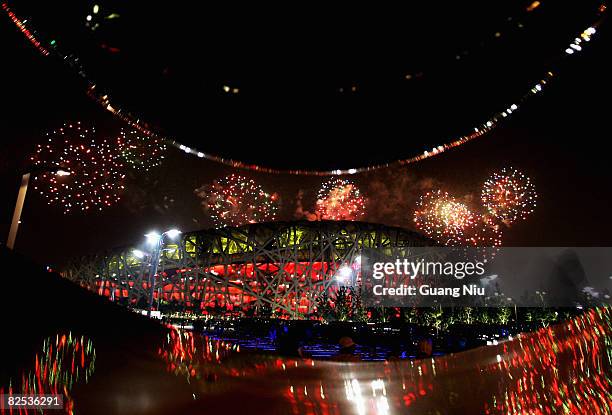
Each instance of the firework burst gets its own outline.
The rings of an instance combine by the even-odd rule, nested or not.
[[[156,138],[143,135],[138,130],[132,129],[122,129],[117,140],[121,153],[121,158],[124,162],[126,166],[132,169],[146,172],[161,165],[165,157],[165,152],[167,148],[166,144],[162,141]]]
[[[448,193],[438,190],[428,192],[419,199],[414,215],[415,226],[427,236],[445,245],[461,245],[464,241],[466,231],[474,226],[476,219],[476,215],[464,204],[451,197]]]
[[[279,206],[279,195],[265,192],[262,187],[252,180],[235,174],[215,181],[211,184],[199,188],[195,190],[196,195],[201,198],[202,205],[209,214],[216,227],[231,226],[239,226],[244,224],[271,221],[275,219]]]
[[[486,215],[481,215],[477,214],[473,223],[464,233],[462,245],[466,247],[466,253],[469,253],[475,261],[488,262],[494,258],[502,244],[502,226],[492,218]]]
[[[465,246],[482,247],[500,247],[502,240],[502,233],[500,224],[488,216],[484,215],[475,214],[471,226],[466,229],[465,228],[463,240]]]
[[[114,205],[120,200],[120,193],[124,189],[123,180],[125,176],[123,165],[119,160],[119,151],[115,143],[105,140],[95,140],[95,128],[87,128],[78,123],[64,124],[64,126],[47,134],[48,140],[46,144],[38,145],[35,153],[31,158],[34,165],[41,172],[34,176],[34,186],[46,200],[48,204],[61,206],[65,214],[75,210],[87,211],[98,210]],[[66,175],[60,175],[57,171],[64,171]]]
[[[316,210],[318,215],[321,219],[336,220],[357,220],[365,215],[365,198],[355,184],[345,179],[336,178],[324,183],[318,193],[316,205]]]
[[[498,172],[493,173],[484,183],[481,196],[483,204],[491,215],[507,224],[511,224],[518,219],[525,219],[528,215],[532,213],[536,205],[537,197],[535,187],[529,178],[514,168],[505,168]]]

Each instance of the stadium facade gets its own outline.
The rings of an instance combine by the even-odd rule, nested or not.
[[[323,293],[337,288],[345,278],[353,278],[359,271],[361,249],[372,248],[383,251],[420,246],[430,246],[432,242],[420,234],[399,228],[360,222],[338,221],[297,221],[253,224],[232,228],[211,229],[183,234],[180,241],[164,245],[157,274],[153,280],[154,306],[169,304],[197,313],[230,313],[234,315],[273,315],[294,318],[306,318],[316,311],[318,297]],[[63,276],[88,289],[117,302],[134,307],[145,305],[151,290],[149,279],[150,263],[134,254],[134,247],[126,247],[73,260],[64,270]]]

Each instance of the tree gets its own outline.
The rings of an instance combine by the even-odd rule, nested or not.
[[[360,286],[356,289],[352,288],[353,304],[352,315],[352,321],[360,322],[364,322],[368,320],[367,313],[366,309],[363,306],[361,296],[361,288]]]
[[[331,305],[331,300],[330,302],[328,291],[324,291],[318,298],[316,308],[316,316],[321,319],[325,321],[329,321],[334,319],[334,311]]]
[[[500,307],[497,312],[497,322],[502,325],[506,325],[509,321],[511,315],[511,311],[509,307]]]
[[[471,307],[464,307],[460,310],[459,315],[459,320],[463,323],[469,325],[473,324],[474,320],[474,309]]]
[[[427,325],[428,325],[436,329],[436,333],[440,333],[439,332],[442,328],[444,321],[443,317],[444,311],[440,305],[440,307],[431,309],[425,313],[425,318]]]
[[[368,309],[371,315],[371,320],[375,322],[386,322],[390,321],[391,315],[390,309],[385,307],[373,307]]]
[[[334,312],[335,310],[335,316],[338,321],[347,321],[350,319],[352,306],[351,305],[351,294],[349,290],[345,287],[340,287],[336,293],[335,299],[334,304],[335,302]]]
[[[491,321],[491,317],[490,317],[488,308],[481,308],[478,313],[477,320],[480,323],[485,324],[489,324]]]
[[[420,317],[418,309],[416,307],[412,307],[407,311],[404,312],[404,320],[409,323],[414,324],[419,324],[420,320]]]

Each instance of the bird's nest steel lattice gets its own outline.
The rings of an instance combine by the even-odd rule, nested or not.
[[[296,221],[252,224],[231,228],[212,229],[182,234],[180,241],[166,244],[161,256],[157,274],[153,279],[154,304],[170,304],[199,313],[217,312],[256,316],[267,313],[294,318],[305,318],[316,310],[318,296],[338,286],[334,278],[342,267],[351,267],[359,260],[362,249],[370,248],[382,252],[418,246],[431,246],[431,241],[420,234],[399,228],[361,222],[343,221]],[[124,247],[95,255],[79,258],[71,262],[62,273],[64,277],[113,300],[131,306],[137,306],[147,300],[151,288],[148,282],[150,263],[134,255],[132,247]]]

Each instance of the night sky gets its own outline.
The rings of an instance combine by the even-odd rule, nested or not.
[[[372,9],[341,2],[332,9],[319,4],[284,6],[282,19],[274,18],[270,7],[246,9],[234,4],[190,11],[181,1],[174,9],[121,9],[121,17],[93,31],[84,26],[90,7],[20,5],[24,17],[31,13],[43,33],[52,33],[61,45],[81,55],[85,68],[112,92],[114,99],[143,117],[158,130],[196,148],[270,166],[318,169],[355,167],[412,156],[468,130],[527,91],[551,65],[555,70],[555,81],[540,95],[532,98],[511,118],[487,135],[435,157],[408,166],[352,176],[369,200],[367,221],[412,228],[412,212],[419,195],[431,188],[441,188],[478,209],[481,184],[491,172],[512,165],[531,177],[540,196],[534,215],[504,231],[503,244],[518,246],[610,246],[612,242],[609,145],[610,31],[605,21],[589,46],[575,57],[562,53],[572,39],[596,19],[594,1],[578,5],[543,5],[527,14],[524,4],[500,7],[485,2],[442,12],[429,5],[405,10]],[[127,176],[122,203],[101,213],[64,215],[58,207],[48,206],[32,188],[28,194],[16,249],[41,262],[54,265],[76,255],[142,241],[144,232],[176,226],[187,232],[212,226],[193,190],[233,171],[254,179],[267,190],[281,195],[280,221],[301,218],[311,209],[323,178],[242,172],[169,149],[164,165],[151,173]],[[83,83],[58,61],[40,56],[3,13],[0,17],[0,47],[2,51],[3,107],[1,123],[0,184],[4,196],[0,205],[0,234],[7,235],[21,174],[44,132],[72,119],[95,124],[99,131],[115,134],[122,125],[85,96]],[[224,92],[223,85],[240,88],[238,95]],[[119,5],[107,1],[101,8],[103,13]],[[301,213],[296,204],[300,189],[303,193]],[[507,16],[522,16],[519,23]]]

